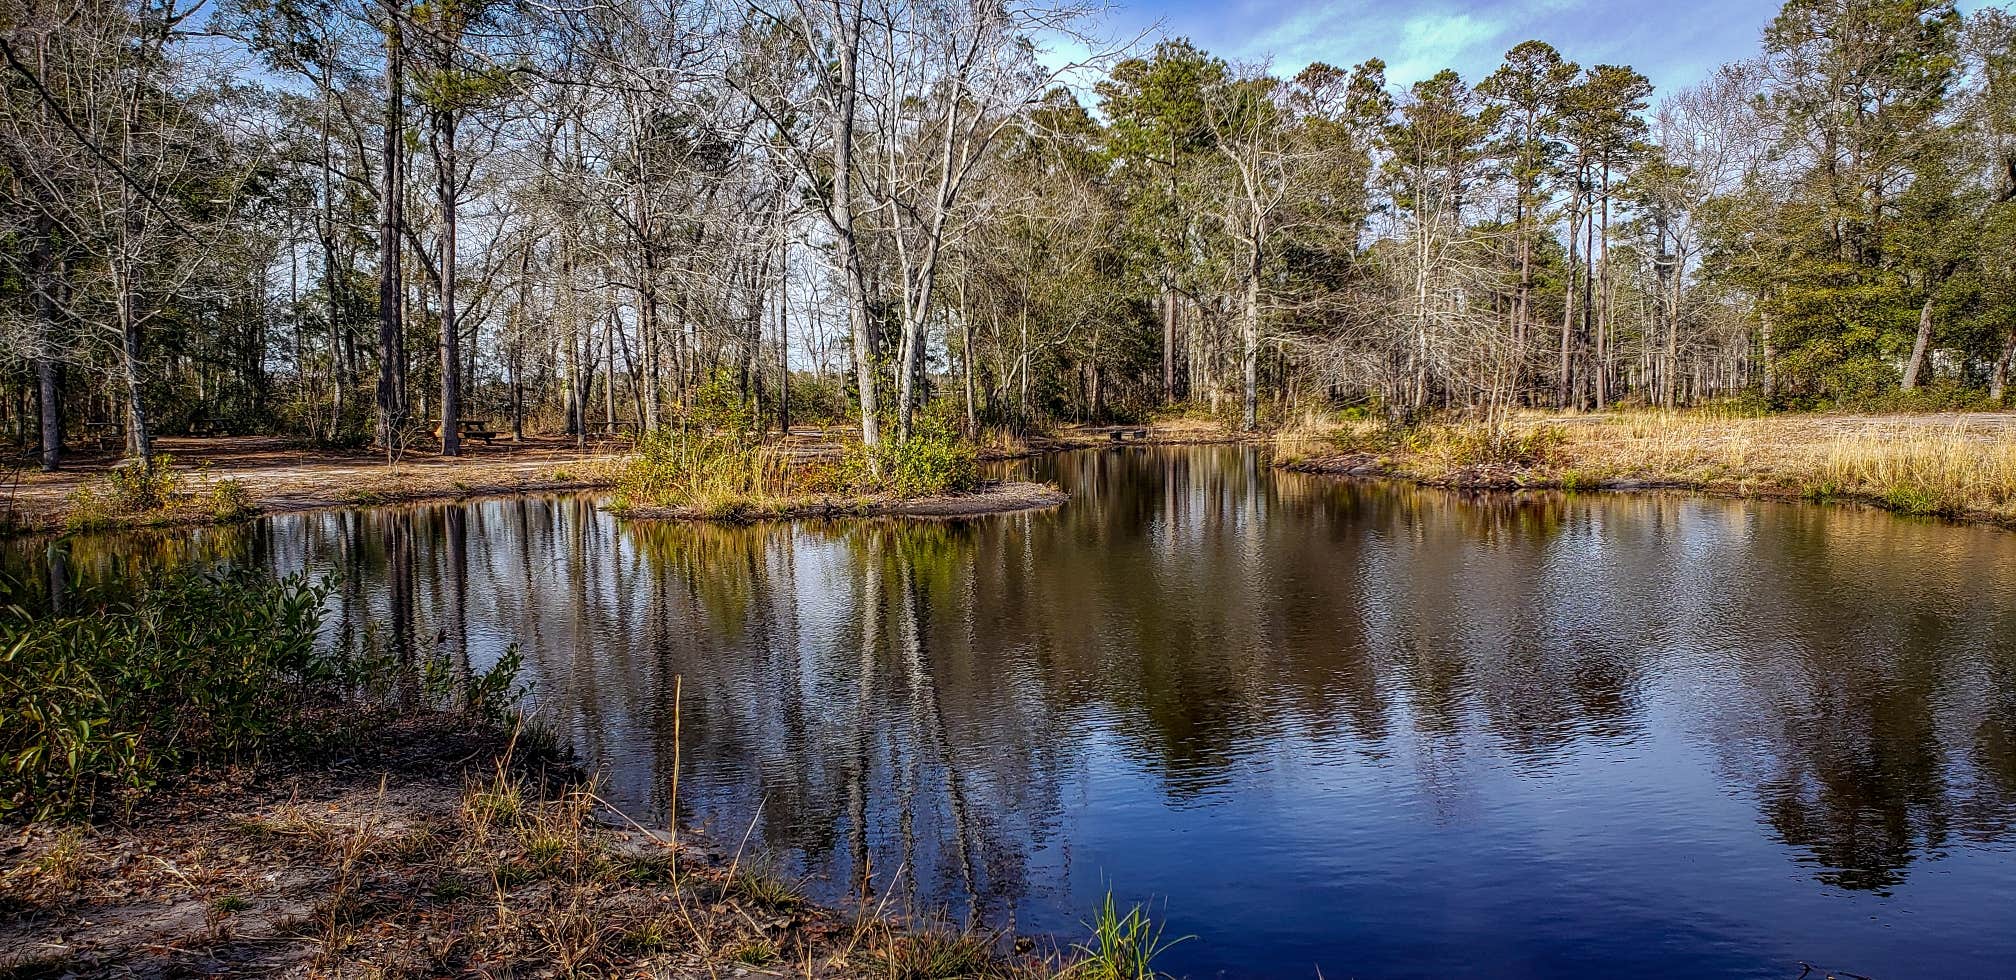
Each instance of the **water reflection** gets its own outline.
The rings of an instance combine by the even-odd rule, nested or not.
[[[228,559],[346,573],[329,629],[337,635],[446,646],[480,666],[519,643],[540,710],[605,770],[618,803],[662,820],[671,782],[674,677],[683,678],[680,817],[733,844],[745,835],[828,898],[886,892],[990,922],[1071,932],[1107,887],[1166,899],[1174,934],[1197,933],[1173,964],[1196,972],[1432,974],[1477,970],[1479,954],[1518,973],[1787,974],[1802,957],[1870,973],[1954,972],[2006,963],[2016,943],[1995,911],[2016,882],[2016,536],[1857,511],[1669,497],[1482,496],[1279,475],[1247,449],[1128,449],[1067,455],[1033,464],[1073,495],[1062,511],[953,524],[841,523],[736,528],[620,523],[584,499],[528,499],[285,517],[238,530],[84,539],[17,550],[14,566],[56,581],[124,560]]]

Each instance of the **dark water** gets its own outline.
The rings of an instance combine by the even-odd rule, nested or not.
[[[1867,511],[1670,497],[1481,497],[1274,474],[1249,450],[1120,448],[1031,463],[1072,493],[1063,510],[950,525],[812,524],[750,528],[625,525],[580,499],[520,500],[276,518],[240,530],[75,541],[66,561],[85,568],[114,552],[239,553],[282,569],[345,570],[336,628],[464,649],[478,665],[520,643],[541,710],[607,771],[616,800],[641,818],[664,819],[673,745],[672,679],[684,676],[681,817],[731,845],[744,835],[822,899],[844,900],[864,877],[918,906],[1072,938],[1109,887],[1124,901],[1152,899],[1180,943],[1161,964],[1190,975],[1800,976],[1800,961],[1879,977],[2012,976],[2016,955],[2016,534],[1903,520]]]

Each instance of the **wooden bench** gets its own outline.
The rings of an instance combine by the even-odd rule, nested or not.
[[[1140,440],[1147,438],[1148,433],[1145,428],[1132,429],[1118,428],[1109,431],[1109,439],[1114,442],[1123,442],[1129,439]]]

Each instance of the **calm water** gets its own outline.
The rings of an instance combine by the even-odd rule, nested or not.
[[[1873,512],[1673,497],[1484,497],[1275,474],[1245,448],[1127,448],[1029,463],[1072,494],[1062,510],[949,525],[811,524],[749,528],[625,525],[581,499],[521,500],[274,518],[243,529],[72,542],[62,561],[85,570],[111,552],[238,553],[279,568],[346,571],[332,628],[466,650],[478,665],[519,643],[540,710],[607,772],[617,801],[639,817],[665,819],[676,676],[684,676],[681,818],[731,845],[743,835],[822,899],[842,900],[868,880],[917,906],[1072,938],[1109,887],[1123,900],[1152,900],[1180,943],[1163,965],[1196,976],[1447,976],[1451,974],[1798,977],[1801,962],[1880,977],[2010,976],[2016,951],[2016,534],[1897,519]]]

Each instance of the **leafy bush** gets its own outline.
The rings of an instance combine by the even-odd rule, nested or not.
[[[1894,387],[1850,400],[1844,400],[1841,407],[1878,414],[1921,413],[1991,410],[1997,407],[1988,402],[1985,390],[1967,387],[1952,379],[1941,379],[1908,391]]]
[[[961,440],[954,426],[939,414],[920,414],[914,421],[909,438],[885,437],[877,446],[849,445],[843,466],[844,477],[865,493],[887,493],[904,498],[962,492],[973,488],[979,481],[976,451]]]
[[[102,478],[79,487],[70,495],[63,525],[67,531],[82,531],[110,527],[171,523],[182,521],[227,523],[247,519],[259,511],[248,486],[235,478],[210,478],[207,467],[199,468],[192,480],[187,471],[175,471],[169,454],[157,454],[149,467],[130,462],[108,471]]]
[[[103,790],[146,790],[165,769],[257,751],[290,729],[310,687],[333,678],[333,666],[314,646],[326,587],[292,579],[273,583],[242,573],[213,577],[187,573],[151,577],[127,599],[48,618],[32,617],[14,605],[0,624],[0,690],[0,815],[26,811],[32,815],[91,806]]]
[[[70,495],[65,524],[68,530],[84,530],[117,522],[123,518],[164,510],[179,497],[180,477],[172,468],[172,457],[164,453],[155,455],[150,465],[142,466],[136,462],[114,467],[98,480],[81,486]]]
[[[222,524],[248,519],[259,511],[247,487],[242,481],[230,477],[213,481],[208,490],[207,509],[211,517]]]
[[[822,426],[842,425],[855,418],[846,380],[838,375],[818,375],[802,371],[794,371],[791,378],[789,395],[791,416],[794,427],[803,425]]]
[[[726,370],[717,371],[695,390],[692,407],[687,415],[688,424],[705,432],[743,434],[753,428],[754,418],[751,405],[743,397],[732,375]]]
[[[249,571],[209,573],[187,570],[151,573],[130,584],[114,580],[95,593],[78,596],[61,616],[30,613],[20,584],[0,581],[8,602],[0,611],[0,818],[38,817],[98,809],[109,797],[130,801],[167,777],[209,763],[245,760],[306,749],[338,728],[354,731],[358,718],[388,701],[381,694],[417,666],[393,656],[358,658],[316,642],[329,585],[296,576],[277,581]],[[436,705],[456,704],[480,720],[494,720],[514,694],[518,660],[509,653],[492,672],[457,672],[440,657],[419,659],[417,676]]]

